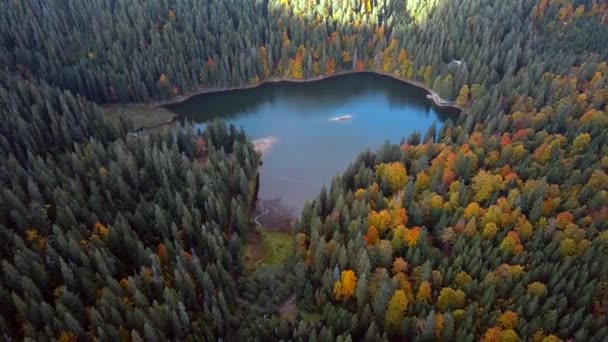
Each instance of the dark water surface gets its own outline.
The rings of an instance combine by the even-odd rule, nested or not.
[[[459,112],[455,109],[437,107],[426,97],[427,91],[385,76],[369,73],[345,75],[319,81],[303,83],[268,83],[256,88],[198,95],[180,103],[166,107],[202,128],[210,120],[221,120],[243,128],[253,140],[270,137],[277,140],[263,156],[264,164],[260,171],[260,198],[281,198],[285,205],[299,211],[306,200],[314,199],[323,184],[329,185],[333,177],[344,170],[360,152],[368,148],[376,149],[386,141],[396,143],[416,130],[424,134],[434,120],[440,128],[442,122],[449,118],[456,119]],[[330,120],[337,117],[351,115],[349,120]]]

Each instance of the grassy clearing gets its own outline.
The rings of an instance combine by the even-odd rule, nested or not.
[[[169,123],[173,120],[176,114],[162,107],[139,104],[129,104],[119,105],[115,104],[102,107],[105,115],[112,122],[117,122],[121,114],[123,114],[132,121],[135,129],[153,127]]]
[[[261,232],[252,232],[248,235],[246,244],[243,253],[243,259],[245,267],[248,271],[252,272],[263,266],[277,266],[282,264],[287,258],[292,249],[292,238],[289,233],[274,231],[263,231]]]
[[[317,313],[313,313],[305,311],[300,311],[299,314],[300,314],[303,321],[309,323],[313,322],[317,322],[321,320],[321,314]]]
[[[262,237],[262,245],[264,249],[264,255],[262,259],[262,263],[268,265],[278,265],[283,263],[287,258],[292,248],[292,238],[290,234],[284,232],[270,231],[264,231],[261,233]]]

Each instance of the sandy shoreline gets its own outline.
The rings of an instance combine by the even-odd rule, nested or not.
[[[275,145],[278,140],[276,137],[271,136],[267,136],[267,137],[260,138],[258,139],[252,140],[252,142],[256,151],[262,154],[262,155],[266,153]]]

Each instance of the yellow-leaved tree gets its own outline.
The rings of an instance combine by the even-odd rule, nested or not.
[[[498,175],[493,175],[485,171],[481,170],[473,179],[472,187],[475,192],[474,196],[473,201],[477,202],[481,202],[487,200],[494,192],[503,190],[505,186],[503,180],[502,176]]]
[[[575,138],[572,143],[571,151],[576,154],[584,152],[591,140],[591,136],[587,133],[582,133]]]
[[[459,308],[463,306],[465,301],[465,293],[461,290],[455,290],[451,288],[447,287],[441,290],[439,296],[437,300],[437,305],[438,309],[444,312],[449,309],[454,309]]]
[[[404,188],[407,182],[407,171],[403,163],[398,162],[394,162],[389,164],[385,163],[381,164],[376,167],[376,171],[380,178],[386,176],[388,181],[389,186],[392,192],[396,193]]]
[[[424,82],[424,83],[429,86],[431,85],[432,69],[432,67],[430,66],[426,66],[426,69],[425,67],[422,74]]]
[[[460,91],[456,101],[458,106],[463,107],[467,106],[469,102],[469,99],[470,93],[468,85],[463,85]]]
[[[407,311],[408,302],[406,294],[403,290],[396,290],[389,302],[388,305],[385,317],[385,321],[386,327],[388,331],[394,331],[398,330],[405,315]]]
[[[388,210],[384,210],[377,212],[372,210],[368,215],[368,224],[371,226],[375,226],[379,233],[383,233],[387,229],[388,229],[391,223],[391,216]]]
[[[354,294],[357,282],[357,278],[355,272],[349,269],[349,270],[342,271],[341,275],[341,279],[336,282],[334,286],[334,295],[337,300],[345,301],[349,299],[354,297]]]
[[[533,296],[540,297],[546,296],[547,294],[547,288],[545,284],[537,281],[532,283],[527,286],[527,293]]]

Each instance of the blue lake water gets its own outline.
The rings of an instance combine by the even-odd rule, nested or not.
[[[182,120],[188,120],[201,127],[211,120],[221,120],[243,128],[252,139],[270,138],[276,141],[263,155],[264,164],[260,171],[260,197],[268,199],[281,198],[282,203],[298,211],[302,208],[305,201],[315,198],[323,184],[329,185],[333,177],[341,172],[366,148],[376,149],[386,141],[396,143],[416,130],[424,134],[435,120],[438,129],[446,118],[456,118],[459,112],[451,108],[438,108],[426,98],[427,91],[385,76],[369,73],[345,75],[319,81],[300,83],[281,82],[265,84],[256,88],[198,95],[180,103],[167,106],[167,108],[179,114]],[[351,116],[349,120],[334,120],[340,116]]]

